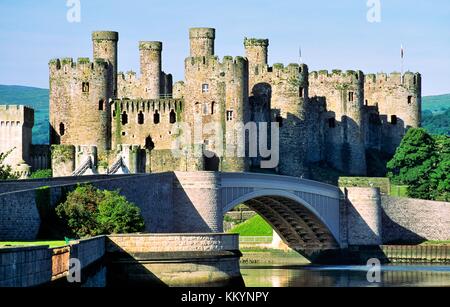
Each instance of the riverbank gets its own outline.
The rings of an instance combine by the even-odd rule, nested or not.
[[[319,255],[315,262],[322,264],[366,264],[369,259],[376,258],[382,263],[387,264],[442,264],[446,265],[450,264],[450,244],[434,244],[429,242],[419,245],[394,245],[372,246],[354,246],[341,250],[332,250],[326,251]],[[289,249],[279,250],[255,244],[252,248],[247,245],[240,249],[243,255],[240,260],[240,263],[245,265],[254,264],[304,265],[311,262],[293,250]]]

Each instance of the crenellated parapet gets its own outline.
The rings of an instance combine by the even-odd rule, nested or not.
[[[12,167],[13,171],[19,170],[17,169],[26,164],[31,165],[31,155],[32,133],[32,129],[34,125],[34,111],[33,109],[23,105],[0,105],[0,153],[5,154],[9,152],[3,163]]]
[[[49,64],[50,82],[50,110],[51,144],[87,144],[98,145],[100,152],[109,149],[111,145],[109,136],[110,126],[110,100],[113,96],[112,79],[112,67],[108,60],[100,59],[95,59],[91,61],[87,58],[80,58],[75,62],[72,58],[52,59]]]

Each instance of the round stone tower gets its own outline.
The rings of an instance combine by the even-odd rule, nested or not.
[[[162,64],[162,42],[154,41],[142,41],[139,45],[140,55],[141,83],[143,94],[143,98],[148,99],[159,99],[160,97],[161,80]]]
[[[215,29],[211,28],[191,28],[189,32],[190,34],[190,56],[193,57],[211,56],[214,55],[215,33]]]
[[[244,43],[246,54],[250,66],[255,65],[268,65],[268,52],[269,40],[265,39],[245,38]]]
[[[112,67],[112,78],[113,82],[111,85],[114,96],[117,96],[117,80],[118,58],[118,48],[119,33],[110,31],[97,31],[92,33],[93,49],[93,55],[94,59],[100,58],[105,60],[109,62]]]

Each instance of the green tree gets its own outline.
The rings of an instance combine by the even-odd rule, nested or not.
[[[97,221],[101,228],[101,232],[110,234],[113,233],[130,233],[142,231],[144,230],[144,222],[139,208],[133,204],[127,201],[125,197],[119,194],[118,191],[104,191],[104,197],[100,202],[98,206],[98,212]]]
[[[387,165],[388,171],[388,175],[395,184],[399,184],[408,185],[408,195],[415,198],[432,199],[433,192],[430,177],[438,162],[437,157],[436,143],[432,136],[427,133],[424,129],[418,128],[411,128],[406,134],[392,159]]]
[[[87,237],[105,234],[111,234],[130,233],[143,231],[145,227],[144,221],[139,208],[135,205],[127,201],[125,197],[119,194],[119,191],[109,191],[96,189],[91,185],[81,185],[67,195],[66,201],[57,206],[56,211],[58,216],[68,226],[65,235],[75,237]]]
[[[14,174],[10,165],[8,165],[4,164],[4,162],[7,157],[14,149],[11,149],[11,150],[5,153],[0,153],[0,180],[5,180],[18,179],[18,177]]]
[[[431,178],[431,183],[433,190],[434,194],[433,199],[437,200],[446,201],[450,201],[450,137],[441,135],[435,136],[436,144],[436,148],[438,156],[439,161],[437,166],[430,176]]]
[[[72,237],[77,237],[79,238],[100,235],[97,222],[97,204],[102,200],[103,196],[101,192],[90,185],[80,185],[72,192],[68,193],[66,201],[56,207],[56,212],[59,218],[63,220],[67,226],[66,233],[65,235]]]

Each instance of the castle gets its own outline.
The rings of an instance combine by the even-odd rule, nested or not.
[[[220,155],[219,148],[236,153],[239,147],[238,126],[243,123],[279,123],[279,164],[272,171],[286,176],[309,177],[312,163],[324,162],[336,169],[351,175],[367,175],[366,152],[371,149],[387,155],[393,155],[408,128],[421,126],[421,76],[418,72],[366,75],[360,71],[326,71],[310,72],[306,64],[268,65],[268,39],[244,38],[245,57],[224,57],[221,61],[215,54],[215,28],[193,28],[189,30],[190,54],[185,60],[185,80],[173,84],[172,75],[162,71],[162,42],[145,41],[139,42],[140,62],[140,76],[133,72],[118,72],[118,48],[119,34],[115,32],[96,32],[92,33],[93,59],[81,58],[76,61],[70,58],[51,60],[49,64],[50,88],[51,163],[55,176],[64,176],[103,173],[111,174],[167,171],[171,170],[188,171],[204,170],[237,172],[246,171],[258,171],[266,157],[242,157],[237,154]],[[190,139],[189,148],[181,144],[184,153],[181,157],[173,155],[173,146],[181,136]],[[192,131],[180,131],[179,123],[187,123],[193,128],[211,126],[217,128],[201,130],[199,135]],[[222,137],[217,138],[217,130],[223,131]],[[0,130],[5,134],[3,118]]]

